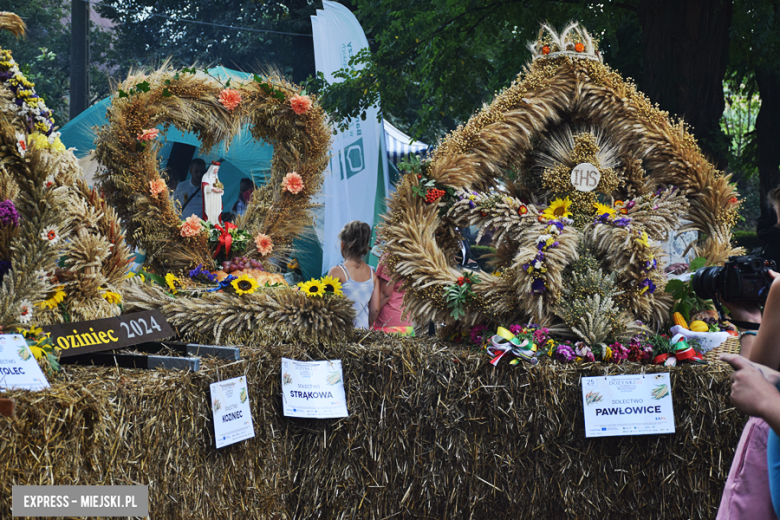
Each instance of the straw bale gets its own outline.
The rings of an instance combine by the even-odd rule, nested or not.
[[[13,484],[150,484],[150,518],[312,518],[335,519],[358,518],[713,518],[745,418],[732,409],[728,397],[730,368],[723,364],[671,368],[677,434],[665,435],[585,439],[579,377],[605,375],[605,365],[561,365],[544,362],[537,366],[490,366],[485,356],[434,340],[390,337],[377,333],[356,334],[354,342],[313,345],[273,344],[241,348],[243,361],[232,363],[206,359],[199,373],[67,367],[48,392],[9,392],[17,402],[16,418],[0,417],[0,493],[9,498]],[[342,359],[350,417],[336,420],[287,419],[281,415],[280,356],[302,359]],[[208,383],[241,375],[248,378],[256,438],[216,451],[208,399]],[[643,367],[609,365],[609,374],[638,373]],[[9,500],[0,502],[0,517],[11,517]],[[647,374],[667,369],[645,366]]]

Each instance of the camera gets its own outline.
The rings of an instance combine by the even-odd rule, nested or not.
[[[731,257],[723,267],[718,266],[708,267],[700,269],[693,274],[692,285],[695,292],[700,298],[717,301],[717,297],[729,302],[740,303],[765,303],[772,281],[768,270],[776,270],[775,261],[765,259],[758,255],[754,254],[745,256]]]

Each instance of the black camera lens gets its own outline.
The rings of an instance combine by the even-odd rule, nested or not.
[[[725,267],[717,266],[700,268],[693,274],[692,281],[692,285],[695,292],[701,299],[712,299],[718,294],[723,292],[722,273]]]

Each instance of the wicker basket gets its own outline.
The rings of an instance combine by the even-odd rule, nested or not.
[[[740,354],[740,342],[738,337],[730,336],[727,340],[705,354],[704,359],[709,362],[722,362],[718,359],[720,354]]]

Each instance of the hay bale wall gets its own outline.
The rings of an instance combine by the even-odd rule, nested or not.
[[[9,517],[12,484],[150,484],[150,518],[291,518],[307,519],[386,518],[714,518],[744,419],[728,403],[730,369],[721,364],[671,369],[677,434],[671,435],[585,439],[579,377],[604,374],[604,367],[551,365],[493,368],[482,355],[449,349],[430,340],[386,339],[374,334],[357,344],[241,349],[245,361],[227,366],[211,360],[200,373],[148,372],[99,368],[68,368],[47,393],[10,393],[17,401],[17,417],[0,419],[0,517]],[[286,419],[281,415],[280,355],[301,359],[342,358],[350,417],[339,420]],[[219,450],[214,449],[208,383],[240,375],[248,376],[256,438]],[[638,365],[610,366],[610,374],[639,372]]]

